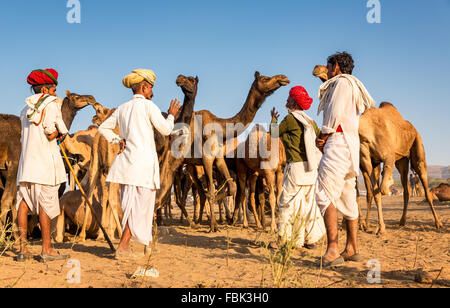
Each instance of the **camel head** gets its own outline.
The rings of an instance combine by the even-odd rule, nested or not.
[[[97,102],[93,104],[92,105],[96,112],[96,114],[92,119],[92,123],[99,126],[108,118],[110,117],[115,110],[116,109],[111,109],[107,108],[100,104],[100,103]]]
[[[256,90],[264,96],[267,97],[274,93],[277,90],[281,87],[284,86],[288,85],[291,81],[284,75],[278,75],[271,77],[266,76],[262,76],[259,72],[255,72],[255,80],[253,86]]]
[[[176,83],[182,90],[185,95],[196,95],[199,79],[200,78],[196,77],[195,78],[191,76],[187,77],[182,75],[179,75],[176,81]]]
[[[92,105],[96,103],[96,102],[95,98],[91,95],[79,95],[71,92],[67,90],[66,93],[66,97],[63,102],[63,104],[68,104],[68,106],[75,110],[79,110],[87,106],[88,105]]]
[[[313,76],[320,78],[323,81],[321,82],[326,82],[328,79],[328,70],[326,66],[320,65],[316,65],[313,71]]]

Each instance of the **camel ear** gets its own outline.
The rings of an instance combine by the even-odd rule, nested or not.
[[[195,79],[198,84],[199,81],[199,77],[197,75]]]
[[[67,97],[71,95],[69,94],[71,94],[69,90],[66,90],[66,95]]]
[[[261,76],[260,73],[261,72],[256,71],[255,74],[255,79],[257,79]]]

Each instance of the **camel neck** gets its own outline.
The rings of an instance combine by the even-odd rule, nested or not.
[[[250,124],[253,120],[257,112],[265,100],[266,96],[261,93],[256,89],[254,85],[252,85],[247,98],[241,110],[232,118],[227,121],[235,124],[240,123],[244,125]]]
[[[70,130],[72,123],[77,113],[77,110],[70,106],[68,102],[69,102],[69,99],[65,98],[67,99],[64,99],[61,109],[63,120],[68,130]]]
[[[196,93],[185,93],[185,96],[182,108],[179,119],[177,122],[180,123],[184,123],[189,124],[191,121],[193,113],[194,106],[196,95]]]

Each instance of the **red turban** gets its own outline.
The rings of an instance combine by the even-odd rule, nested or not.
[[[52,69],[40,70],[42,69],[37,69],[30,73],[31,74],[27,77],[27,81],[30,85],[35,86],[46,84],[53,84],[57,85],[58,83],[57,79],[58,79],[58,72]]]
[[[290,97],[294,100],[299,107],[304,110],[309,110],[313,101],[313,100],[309,95],[307,91],[301,86],[297,86],[293,88],[292,88],[289,93]]]

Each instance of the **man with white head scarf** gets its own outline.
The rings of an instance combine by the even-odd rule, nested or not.
[[[328,58],[328,81],[321,86],[319,92],[320,103],[318,113],[324,112],[322,131],[316,142],[318,147],[322,150],[324,154],[320,163],[318,181],[316,187],[316,200],[321,210],[327,231],[328,243],[327,251],[322,260],[326,267],[335,267],[344,265],[345,261],[361,261],[361,257],[358,253],[357,239],[358,225],[358,206],[356,198],[356,178],[359,173],[359,161],[360,143],[358,131],[360,115],[376,104],[364,86],[358,79],[351,75],[354,67],[354,62],[350,54],[344,52],[333,55]],[[344,252],[339,255],[338,238],[338,224],[337,211],[341,212],[345,218],[347,230],[347,244]]]
[[[159,167],[154,137],[154,128],[165,136],[169,136],[174,127],[174,117],[180,108],[179,101],[175,99],[171,102],[167,119],[163,117],[159,108],[151,101],[156,77],[153,71],[144,69],[137,69],[123,79],[123,86],[131,88],[134,94],[132,100],[118,107],[116,111],[100,126],[99,131],[110,143],[120,144],[120,151],[113,164],[107,177],[107,182],[120,184],[121,205],[124,213],[122,224],[124,230],[123,235],[116,253],[116,259],[133,258],[139,256],[133,252],[129,246],[131,240],[151,248],[152,238],[152,229],[156,191],[160,188]],[[113,133],[117,125],[121,135]]]

